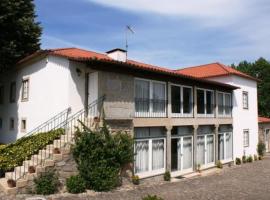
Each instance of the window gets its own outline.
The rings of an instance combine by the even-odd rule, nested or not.
[[[0,129],[4,128],[3,127],[3,121],[1,117],[0,119]]]
[[[218,92],[218,112],[219,116],[231,116],[232,105],[231,100],[231,94],[229,93]]]
[[[12,82],[10,85],[10,103],[14,103],[16,100],[16,82]]]
[[[21,132],[26,132],[26,130],[27,124],[26,119],[22,119],[21,122]]]
[[[29,79],[24,79],[22,82],[22,101],[27,101],[29,97]]]
[[[157,127],[153,128],[136,128],[135,131],[135,142],[134,146],[135,154],[135,161],[134,168],[136,174],[146,174],[151,175],[166,171],[165,170],[165,151],[166,153],[165,146],[166,146],[165,141],[165,132],[163,128]]]
[[[9,125],[10,129],[10,130],[14,130],[15,128],[15,123],[14,118],[10,118],[10,127]]]
[[[200,116],[212,116],[214,113],[214,92],[210,90],[198,89],[197,92],[197,112],[199,115]]]
[[[244,147],[248,147],[249,145],[249,130],[244,130],[243,141],[243,143]]]
[[[140,79],[136,79],[135,82],[135,104],[136,116],[139,117],[165,117],[166,113],[166,84],[162,82],[145,80]]]
[[[174,116],[183,115],[191,116],[187,114],[192,114],[192,109],[193,111],[192,105],[193,107],[192,101],[193,97],[192,96],[192,88],[190,87],[181,86],[175,85],[171,85],[171,110]]]
[[[232,152],[233,148],[232,143],[232,132],[227,132],[223,133],[219,133],[218,136],[218,159],[221,160],[232,160]]]
[[[4,85],[0,85],[0,104],[3,104],[4,102]]]
[[[248,109],[249,107],[248,96],[248,92],[245,92],[244,90],[243,95],[243,107],[244,109]]]

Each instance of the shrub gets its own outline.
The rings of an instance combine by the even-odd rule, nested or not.
[[[261,160],[262,160],[262,156],[258,156],[258,159]]]
[[[246,163],[246,156],[244,154],[242,157],[242,163]]]
[[[247,162],[252,163],[253,162],[253,158],[250,154],[250,156],[248,156],[246,160]]]
[[[17,166],[21,165],[24,160],[28,159],[34,154],[38,152],[39,150],[44,148],[48,144],[52,143],[55,139],[59,138],[63,133],[64,135],[64,129],[56,129],[58,130],[50,131],[51,132],[40,133],[26,137],[20,139],[15,142],[5,146],[3,149],[0,149],[0,169],[2,173],[6,172],[7,171],[11,171]]]
[[[237,157],[235,161],[236,165],[241,165],[241,159]]]
[[[171,173],[168,171],[166,171],[163,177],[164,179],[164,181],[170,181],[171,179]]]
[[[223,166],[220,160],[218,160],[216,165],[218,169],[219,168],[222,169],[223,167]]]
[[[155,195],[151,196],[152,195],[149,195],[141,199],[144,200],[162,200],[164,199]]]
[[[258,157],[255,153],[254,155],[254,161],[257,161],[258,159]]]
[[[257,146],[257,151],[258,155],[263,157],[266,149],[265,144],[261,141],[260,141]]]
[[[77,133],[77,136],[74,148],[73,149],[73,154],[78,167],[79,172],[82,178],[84,179],[87,189],[92,189],[98,191],[108,191],[118,186],[120,182],[120,178],[119,175],[122,167],[129,162],[133,161],[133,139],[127,133],[123,133],[111,134],[106,126],[102,127],[99,131],[95,132],[90,130],[82,124],[84,128],[83,129],[82,133]]]
[[[8,179],[7,181],[8,187],[12,188],[16,187],[16,181],[12,179]]]
[[[67,179],[66,184],[67,190],[69,193],[78,194],[76,193],[81,193],[85,192],[86,188],[84,180],[79,176],[78,175],[76,176],[71,176],[71,177]]]
[[[132,183],[135,185],[139,185],[140,181],[139,180],[139,176],[135,175],[133,176],[132,177]]]
[[[38,194],[47,195],[56,193],[58,189],[58,187],[60,183],[58,179],[58,177],[53,170],[42,173],[41,175],[34,179],[36,193]]]
[[[201,171],[201,164],[197,164],[196,170],[198,170],[196,171],[200,173]]]

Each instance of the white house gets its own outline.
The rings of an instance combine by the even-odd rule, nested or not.
[[[240,72],[228,75],[211,77],[199,77],[181,70],[172,70],[135,61],[126,58],[126,52],[121,49],[115,49],[104,54],[75,48],[44,50],[36,53],[19,62],[15,71],[1,76],[0,80],[0,142],[5,143],[13,141],[27,133],[54,116],[70,107],[72,116],[78,110],[88,108],[89,104],[102,96],[106,96],[103,105],[105,120],[112,130],[126,130],[134,136],[135,144],[134,149],[136,154],[133,171],[142,178],[162,174],[167,170],[172,171],[172,177],[195,171],[199,163],[204,168],[213,167],[219,159],[224,163],[232,162],[235,158],[244,155],[255,154],[258,137],[257,110],[257,92],[255,79],[244,74],[240,76]],[[202,74],[210,69],[198,70]]]
[[[182,69],[178,71],[183,74],[205,79],[212,80],[232,85],[239,87],[239,89],[234,90],[233,95],[233,129],[234,150],[234,157],[240,157],[243,155],[252,155],[257,154],[258,134],[258,128],[257,89],[257,83],[258,79],[247,75],[236,70],[232,68],[219,63],[208,64],[199,66]],[[217,98],[223,98],[221,95]]]

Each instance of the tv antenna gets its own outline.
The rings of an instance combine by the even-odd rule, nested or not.
[[[125,31],[125,41],[126,45],[125,43],[126,51],[126,58],[127,60],[128,48],[128,33],[130,33],[134,34],[135,32],[131,27],[130,25],[127,25]]]

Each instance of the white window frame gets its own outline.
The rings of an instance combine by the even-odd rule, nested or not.
[[[29,94],[30,86],[30,78],[28,77],[22,79],[22,84],[21,97],[21,101],[24,102],[28,101],[29,100],[29,96],[30,92]],[[24,95],[25,91],[24,90],[24,82],[28,81],[26,82],[28,82],[27,89],[27,94],[26,92],[27,96],[26,98]]]
[[[204,108],[204,114],[202,114],[198,113],[198,103],[196,98],[197,106],[197,116],[201,118],[205,117],[208,118],[214,118],[215,116],[215,110],[213,107],[213,114],[207,114],[207,94],[206,96],[207,91],[211,92],[213,93],[213,97],[212,98],[214,106],[216,104],[215,99],[215,91],[213,90],[201,88],[196,88],[196,94],[198,90],[200,90],[204,91],[204,99],[205,103]]]
[[[224,150],[223,148],[224,155],[224,159],[220,161],[223,161],[223,163],[229,162],[233,160],[233,132],[220,132],[222,133],[218,133],[218,135],[223,135],[223,138],[224,142],[223,140],[224,146]],[[227,158],[227,151],[226,138],[226,134],[231,134],[232,138],[232,156],[231,158]]]
[[[183,106],[183,92],[184,88],[188,88],[191,89],[191,100],[193,100],[193,87],[191,86],[182,85],[178,84],[170,83],[169,82],[170,92],[173,85],[174,86],[180,87],[180,94],[181,100],[180,98],[181,108],[180,113],[173,113],[172,110],[172,106],[171,107],[171,113],[172,117],[193,117],[193,105],[191,105],[191,112],[189,113],[184,113],[183,110],[184,109]],[[172,97],[171,96],[170,103],[172,105]],[[193,102],[191,101],[190,103],[192,104]]]
[[[149,147],[148,154],[148,170],[147,172],[135,173],[141,178],[143,178],[157,175],[165,173],[166,165],[166,154],[167,150],[166,143],[166,138],[162,137],[154,137],[152,138],[145,138],[135,139],[135,142],[146,141],[148,141]],[[156,170],[152,170],[152,152],[153,154],[152,144],[153,140],[163,140],[164,144],[164,168]],[[134,144],[134,152],[136,152],[136,148]],[[134,173],[135,171],[135,164],[134,166]]]
[[[165,106],[165,111],[163,112],[157,113],[159,112],[153,112],[152,103],[150,103],[149,112],[137,112],[135,109],[135,117],[147,117],[151,118],[160,117],[165,117],[167,116],[167,112],[168,108],[167,107],[167,102]],[[164,85],[165,91],[165,103],[167,100],[167,83],[162,81],[153,80],[140,78],[135,78],[134,81],[134,86],[137,80],[138,81],[145,81],[149,82],[149,99],[152,100],[153,98],[153,83],[159,83]],[[134,87],[134,96],[136,99],[136,92]]]
[[[215,134],[211,134],[213,133],[209,134],[198,134],[197,137],[202,136],[204,136],[204,161],[203,165],[201,162],[200,165],[201,163],[201,168],[203,169],[214,166],[215,164],[215,159],[216,151],[215,146],[216,146],[215,142],[216,144]],[[209,135],[213,136],[213,162],[209,163],[207,163],[207,136],[211,136]],[[196,149],[197,147],[197,142],[196,144]],[[197,160],[197,156],[196,154],[196,158]]]
[[[243,109],[248,110],[249,108],[249,93],[247,91],[243,91],[242,94],[243,108]],[[246,94],[246,103],[245,105],[244,97]]]
[[[244,129],[243,132],[243,146],[245,147],[249,147],[250,143],[250,133],[249,129]],[[247,134],[247,138],[246,139],[245,134]]]
[[[22,133],[26,133],[27,129],[27,119],[25,118],[21,118],[21,131]],[[25,128],[23,128],[23,121],[25,121]]]
[[[191,160],[192,158],[192,164],[191,168],[187,169],[183,169],[183,154],[181,151],[181,169],[179,170],[173,171],[171,172],[173,176],[177,176],[183,174],[188,173],[193,171],[194,163],[194,144],[193,135],[182,135],[184,136],[178,135],[174,135],[176,136],[171,136],[171,139],[177,139],[181,140],[181,148],[183,151],[183,142],[184,138],[188,137],[190,138],[191,136],[192,150],[192,155]]]
[[[223,117],[227,118],[232,117],[232,108],[231,110],[231,114],[226,114],[225,107],[226,106],[225,101],[225,97],[226,93],[228,95],[230,95],[230,101],[231,99],[230,103],[231,109],[232,107],[232,94],[230,93],[218,91],[217,93],[217,97],[218,97],[219,94],[222,94],[223,98],[223,106],[222,104],[223,108],[223,114],[220,114],[219,111],[219,107],[218,110],[218,115],[219,117]],[[219,102],[216,103],[217,106],[219,106]],[[217,101],[220,99],[217,98]]]
[[[269,141],[267,141],[267,131],[270,135],[270,129],[268,128],[267,127],[264,131],[264,141],[266,149],[266,152],[269,152]]]

